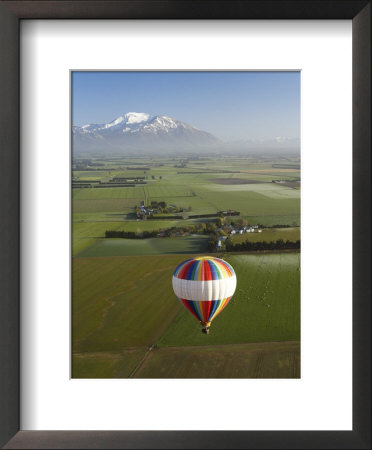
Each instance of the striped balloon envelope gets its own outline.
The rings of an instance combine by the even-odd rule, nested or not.
[[[231,265],[221,259],[213,257],[197,257],[183,262],[175,269],[172,281],[174,292],[182,304],[204,327],[204,331],[208,333],[209,327],[212,321],[226,306],[235,292],[237,279],[234,270]]]

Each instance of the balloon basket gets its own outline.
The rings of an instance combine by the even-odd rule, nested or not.
[[[206,334],[209,334],[210,332],[209,328],[207,327],[206,327],[202,329],[202,332]]]

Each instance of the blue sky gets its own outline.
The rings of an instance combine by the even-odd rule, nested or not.
[[[223,140],[228,141],[251,139],[270,139],[277,137],[300,138],[300,72],[72,72],[72,120],[74,125],[83,125],[89,123],[107,123],[127,112],[144,112],[154,115],[167,115],[213,134]]]

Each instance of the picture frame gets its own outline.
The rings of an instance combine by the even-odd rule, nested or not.
[[[0,340],[1,344],[0,395],[0,445],[10,448],[223,448],[370,448],[370,385],[370,300],[371,248],[370,244],[371,130],[371,47],[371,2],[366,0],[324,1],[299,1],[266,0],[252,1],[180,0],[126,1],[79,1],[31,1],[3,0],[0,4],[0,114],[0,134],[2,178],[1,183],[1,232],[0,237],[1,273],[0,277],[1,291]],[[353,19],[353,431],[118,431],[22,431],[19,424],[20,404],[19,291],[20,244],[19,151],[19,21],[24,19],[114,19]]]

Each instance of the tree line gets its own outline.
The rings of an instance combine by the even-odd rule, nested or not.
[[[252,251],[273,250],[296,249],[300,249],[300,240],[292,241],[280,239],[274,242],[275,241],[266,242],[268,241],[261,241],[253,242],[247,241],[239,243],[234,243],[227,239],[225,245],[226,243],[226,251],[234,252],[245,251]]]
[[[171,237],[196,233],[197,234],[210,235],[216,236],[217,227],[215,223],[211,223],[206,223],[190,224],[184,227],[172,227],[164,229],[160,229],[151,231],[142,231],[134,232],[136,231],[114,230],[109,230],[105,231],[105,238],[116,238],[139,239],[144,239],[158,236],[163,237]]]
[[[156,237],[158,233],[157,231],[143,231],[139,233],[132,231],[127,231],[107,230],[105,233],[105,237],[108,238],[117,238],[138,239],[144,239],[154,237]]]

